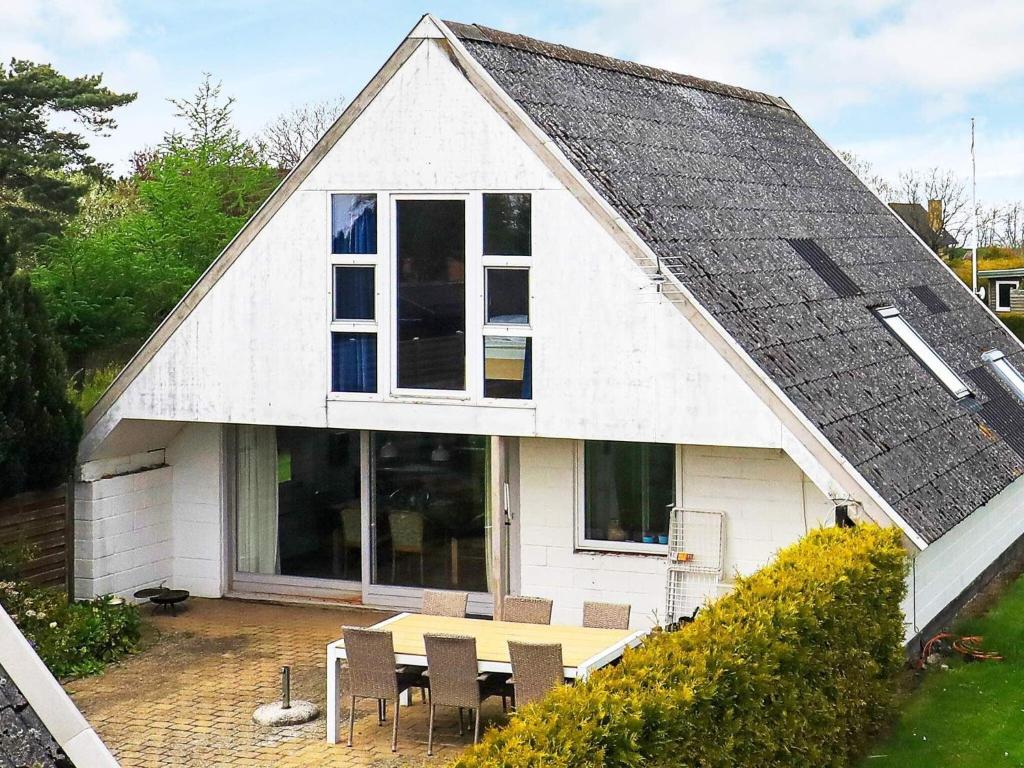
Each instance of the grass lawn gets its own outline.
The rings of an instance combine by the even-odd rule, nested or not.
[[[889,736],[870,749],[860,768],[905,767],[926,767],[988,768],[995,766],[1024,766],[1024,578],[1018,578],[983,616],[963,620],[955,630],[961,634],[984,636],[982,647],[1003,654],[1005,661],[962,662],[957,658],[947,659],[948,671],[930,667],[920,685],[904,702],[901,719]]]

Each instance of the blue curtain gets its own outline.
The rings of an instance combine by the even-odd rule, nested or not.
[[[532,399],[532,337],[526,337],[524,369],[523,376],[522,391],[521,398],[527,400]]]
[[[348,267],[336,266],[335,271],[334,291],[335,311],[335,320],[374,320],[374,267]]]
[[[373,393],[377,391],[377,362],[376,333],[332,333],[332,391]]]
[[[332,254],[375,254],[377,250],[377,234],[376,195],[368,194],[334,194],[332,198]]]

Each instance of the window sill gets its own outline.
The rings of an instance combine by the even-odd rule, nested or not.
[[[376,393],[328,392],[325,399],[329,402],[376,402],[396,404],[418,404],[456,406],[489,407],[509,409],[535,410],[536,406],[534,400],[522,400],[490,398],[471,399],[467,397],[455,397],[407,394],[403,393],[387,395]]]
[[[582,554],[617,554],[666,557],[668,553],[668,546],[663,544],[649,544],[630,542],[599,541],[587,540],[576,544],[575,551]]]

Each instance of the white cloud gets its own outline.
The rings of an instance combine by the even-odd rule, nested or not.
[[[901,171],[910,169],[925,170],[934,167],[951,169],[966,181],[970,177],[971,169],[969,122],[959,121],[910,135],[853,143],[847,148],[859,157],[870,161],[875,171],[885,178],[895,180]],[[978,192],[979,200],[990,203],[999,203],[1021,199],[1024,176],[1024,134],[1010,131],[988,132],[985,123],[978,125],[976,145]]]
[[[43,60],[51,57],[47,53],[64,45],[89,47],[108,44],[126,35],[130,28],[115,0],[51,0],[45,3],[34,0],[4,0],[0,8],[0,48],[5,55]]]
[[[1021,41],[1024,37],[1024,6],[1017,0],[978,0],[969,4],[953,0],[875,0],[805,3],[780,0],[737,2],[658,0],[590,0],[596,16],[575,33],[578,43],[634,57],[650,64],[731,83],[784,94],[810,113],[830,112],[873,100],[881,92],[907,89],[953,101],[976,89],[992,87],[1024,73]]]

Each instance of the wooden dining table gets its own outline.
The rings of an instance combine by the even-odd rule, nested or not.
[[[471,636],[476,639],[479,672],[512,672],[508,649],[508,641],[534,643],[559,643],[562,647],[564,675],[567,679],[585,679],[589,673],[618,659],[627,648],[637,646],[647,631],[588,628],[577,626],[532,624],[405,613],[401,613],[378,623],[372,628],[388,630],[392,633],[396,665],[427,666],[423,635],[436,633]],[[327,645],[327,741],[337,744],[341,666],[346,657],[343,638]]]

